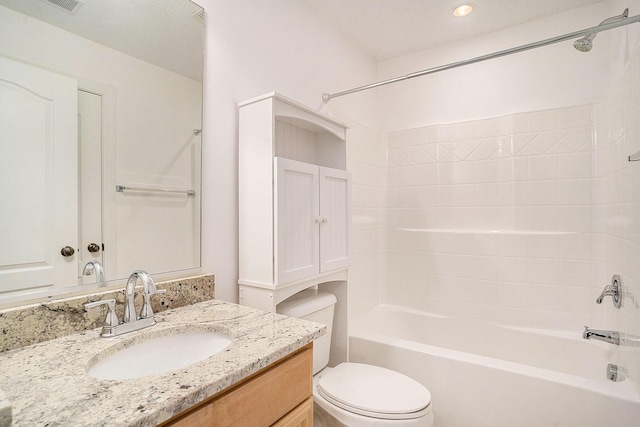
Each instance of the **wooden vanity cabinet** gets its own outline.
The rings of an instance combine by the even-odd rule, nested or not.
[[[236,384],[214,395],[197,405],[175,416],[160,426],[182,427],[223,426],[244,427],[274,426],[281,427],[311,427],[313,422],[312,375],[313,353],[311,343],[301,349],[265,368]]]

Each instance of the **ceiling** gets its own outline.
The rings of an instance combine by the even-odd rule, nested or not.
[[[572,9],[587,6],[604,0],[471,0],[467,2],[463,0],[306,0],[315,8],[321,12],[334,24],[364,47],[377,60],[383,60],[409,53],[470,38],[539,19]],[[454,7],[464,3],[470,3],[475,5],[473,13],[463,18],[456,18],[451,14]]]
[[[328,20],[349,35],[378,61],[492,32],[605,0],[470,0],[476,7],[470,16],[455,19],[451,12],[455,6],[462,4],[465,0],[306,0],[309,4],[326,16]],[[46,0],[0,0],[0,4],[144,60],[198,80],[202,78],[202,50],[204,33],[202,22],[191,16],[203,10],[188,0],[80,0],[83,4],[74,15],[51,6]],[[51,0],[55,2],[74,2],[77,0]]]
[[[203,19],[201,15],[202,8],[188,0],[0,0],[0,5],[56,26],[90,40],[196,80],[202,81],[204,34]],[[52,4],[60,4],[81,3],[73,14]]]

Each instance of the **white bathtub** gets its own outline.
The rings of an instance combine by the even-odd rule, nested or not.
[[[465,319],[450,318],[388,306],[381,306],[350,325],[350,360],[387,367],[409,375],[427,387],[432,393],[436,427],[525,427],[574,426],[578,427],[640,426],[640,400],[630,380],[614,383],[606,379],[605,372],[608,363],[614,362],[614,347],[610,344],[582,339],[580,333],[571,334],[515,328]]]

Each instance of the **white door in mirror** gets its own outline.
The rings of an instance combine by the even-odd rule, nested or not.
[[[88,367],[87,374],[92,377],[101,379],[120,380],[139,378],[151,375],[159,374],[180,369],[203,360],[227,348],[231,344],[232,339],[220,333],[210,332],[200,332],[196,333],[185,333],[159,337],[123,349],[107,357]]]
[[[0,248],[0,293],[52,286],[77,282],[78,217],[77,200],[78,149],[77,144],[77,80],[16,61],[0,57],[0,154],[0,213],[0,239],[3,243]]]

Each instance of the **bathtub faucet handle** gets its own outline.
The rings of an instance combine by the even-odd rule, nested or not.
[[[596,300],[596,304],[601,304],[605,296],[611,296],[613,303],[616,308],[620,308],[622,306],[622,302],[623,298],[622,293],[623,288],[622,285],[622,281],[619,275],[615,274],[611,280],[611,284],[606,286],[600,295]]]

